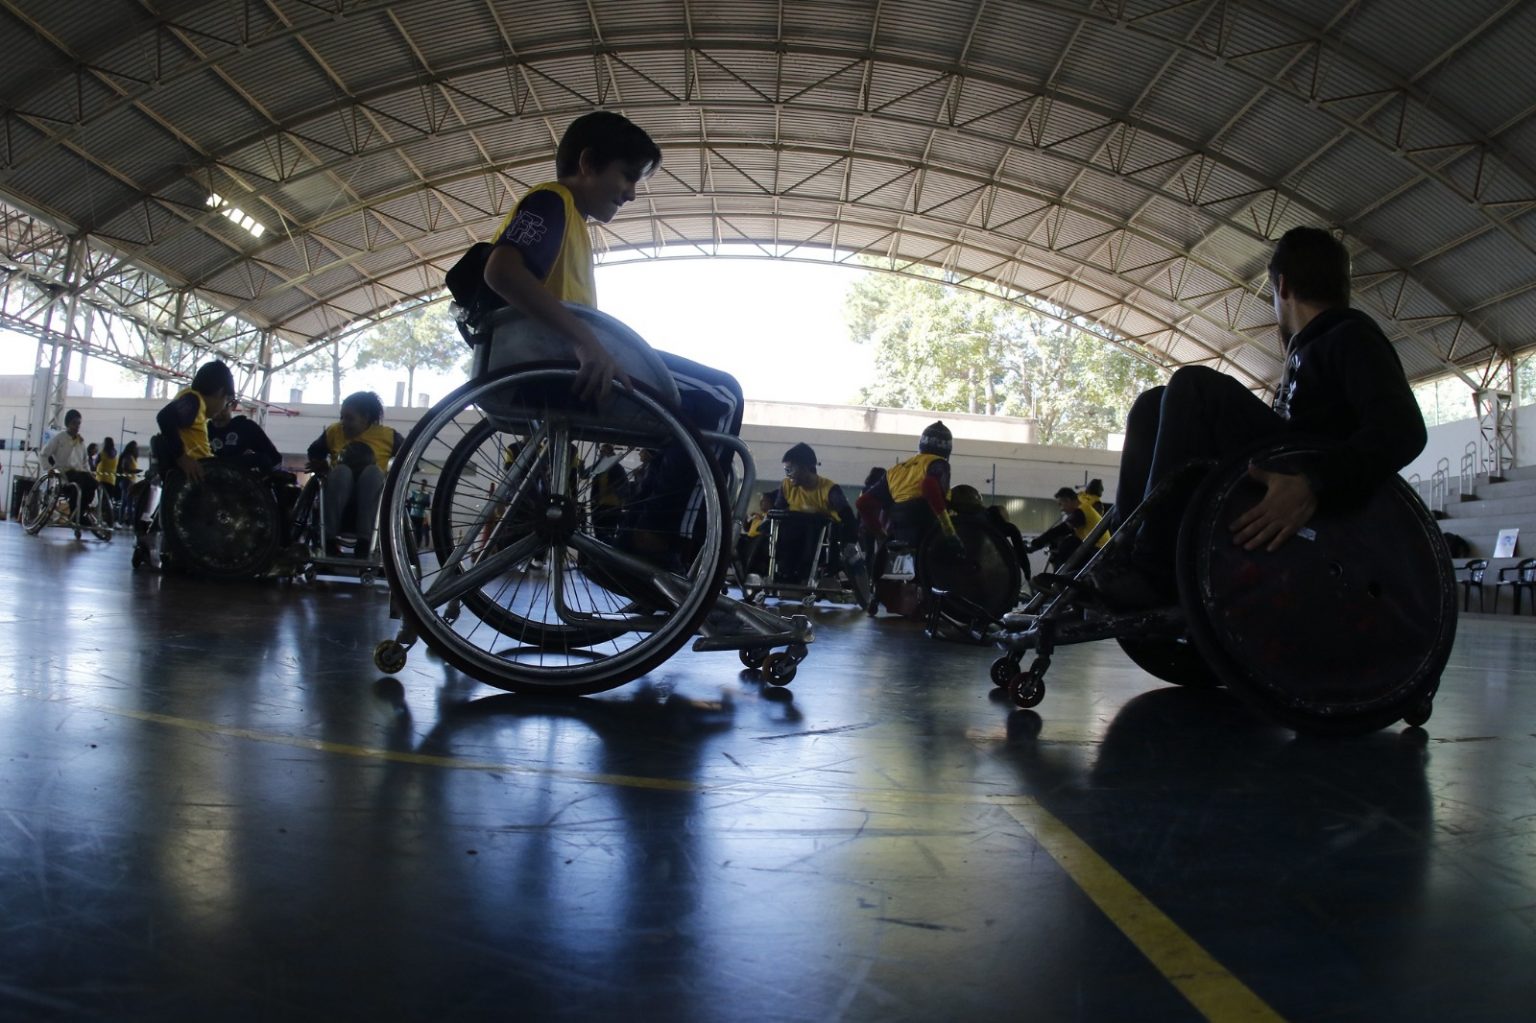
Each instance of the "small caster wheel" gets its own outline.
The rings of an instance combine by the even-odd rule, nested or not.
[[[754,671],[761,669],[769,655],[768,647],[746,647],[739,650],[739,658],[742,664],[747,668]]]
[[[302,574],[302,578],[306,584],[312,584],[316,581],[318,573],[316,567],[312,564],[305,566]]]
[[[77,527],[74,531],[74,536],[76,540],[82,540],[83,531]]]
[[[788,645],[784,653],[796,664],[805,660],[808,655],[808,644],[796,642]]]
[[[1017,707],[1025,709],[1033,708],[1041,703],[1045,694],[1045,685],[1042,679],[1038,679],[1031,672],[1019,672],[1008,685],[1008,693],[1010,698]]]
[[[375,574],[373,568],[366,568],[361,571],[359,578],[362,584],[369,587],[374,582]]]
[[[788,685],[796,675],[797,669],[795,661],[786,654],[775,652],[768,655],[765,659],[761,669],[765,678],[771,685],[778,686]]]
[[[447,605],[442,615],[443,622],[450,625],[454,624],[459,616],[462,606],[461,601],[456,599],[450,601]]]
[[[406,650],[403,645],[394,639],[386,639],[381,641],[375,646],[373,656],[375,666],[382,672],[388,675],[395,674],[404,668],[407,658]]]
[[[1406,724],[1412,727],[1421,727],[1432,717],[1433,707],[1433,697],[1425,697],[1406,712],[1403,719]]]
[[[150,560],[149,553],[146,549],[136,546],[133,551],[131,559],[131,565],[132,569],[137,570],[144,567]]]
[[[1004,656],[995,660],[990,667],[990,679],[994,687],[1003,688],[1007,687],[1014,677],[1020,673],[1021,669],[1019,662],[1012,658]]]

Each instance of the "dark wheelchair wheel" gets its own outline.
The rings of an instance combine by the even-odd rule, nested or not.
[[[210,459],[202,461],[203,479],[195,483],[175,472],[168,483],[162,499],[161,517],[166,547],[175,564],[195,574],[217,579],[251,578],[269,568],[281,544],[280,516],[271,489],[248,470]]]
[[[1305,529],[1275,552],[1246,551],[1231,542],[1229,525],[1262,497],[1264,488],[1246,475],[1251,460],[1281,471],[1296,471],[1307,456],[1318,454],[1318,445],[1286,441],[1214,469],[1196,493],[1182,524],[1178,554],[1180,597],[1195,644],[1216,675],[1245,703],[1296,731],[1337,735],[1360,734],[1383,728],[1413,713],[1432,699],[1455,637],[1456,583],[1440,529],[1409,485],[1395,476],[1357,507],[1319,512]]]
[[[1192,642],[1187,641],[1117,637],[1117,642],[1132,662],[1144,671],[1164,682],[1198,688],[1220,687],[1221,681]]]
[[[57,473],[49,472],[36,479],[32,486],[27,490],[22,502],[20,522],[26,533],[36,536],[52,519],[61,495],[61,482]]]
[[[379,518],[385,570],[404,621],[443,659],[483,682],[513,691],[593,693],[623,685],[658,666],[697,632],[719,593],[728,557],[725,485],[718,466],[695,430],[646,386],[618,387],[601,410],[579,405],[570,398],[573,367],[534,363],[473,380],[434,405],[408,436],[386,479]],[[588,514],[592,482],[582,468],[595,465],[604,444],[625,457],[643,450],[658,451],[657,464],[672,456],[692,474],[699,529],[646,533],[625,524],[611,540],[599,538]],[[417,552],[410,539],[407,500],[415,478],[430,481],[431,549]],[[651,497],[632,493],[624,513],[643,511]]]
[[[969,619],[985,617],[986,621],[973,624],[985,625],[998,620],[1016,606],[1022,583],[1021,569],[1005,537],[984,522],[971,517],[961,516],[954,520],[955,530],[964,548],[964,554],[953,553],[946,544],[943,532],[936,526],[927,532],[917,551],[917,575],[926,589],[946,591],[960,616]]]
[[[484,523],[468,521],[478,515],[489,485],[507,470],[508,453],[527,436],[499,431],[488,417],[472,424],[452,445],[431,488],[429,548],[445,559],[466,530],[485,530]],[[539,645],[587,647],[622,634],[626,629],[564,623],[553,616],[537,617],[519,613],[519,603],[502,601],[496,593],[479,588],[463,594],[462,605],[496,631],[530,638],[536,630]],[[527,517],[524,503],[513,501],[504,509],[490,511],[493,517],[508,514]],[[577,503],[589,502],[591,481],[577,478]],[[596,445],[580,445],[577,456],[596,457]],[[533,527],[524,520],[517,532],[525,533]]]

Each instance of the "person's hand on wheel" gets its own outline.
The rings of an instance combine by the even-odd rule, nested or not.
[[[203,477],[203,471],[199,461],[188,455],[184,454],[177,458],[177,465],[189,480],[195,482],[201,481]]]
[[[1265,497],[1230,525],[1234,543],[1249,551],[1261,548],[1274,552],[1308,522],[1316,512],[1318,505],[1317,499],[1310,483],[1304,475],[1280,473],[1251,464],[1248,471],[1249,477],[1266,485]]]
[[[609,351],[601,343],[591,340],[573,346],[578,359],[578,368],[572,391],[581,400],[601,403],[607,400],[615,379],[630,387],[630,378],[620,367]]]

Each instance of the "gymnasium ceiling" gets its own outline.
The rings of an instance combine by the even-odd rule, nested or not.
[[[470,242],[487,238],[523,190],[552,176],[552,148],[567,121],[598,106],[619,110],[645,126],[663,146],[666,165],[595,239],[609,260],[748,253],[781,258],[875,259],[888,267],[939,266],[961,280],[1043,298],[1162,364],[1211,363],[1255,384],[1275,379],[1279,365],[1263,269],[1274,237],[1297,224],[1337,228],[1354,252],[1356,302],[1381,319],[1413,378],[1463,366],[1471,376],[1536,341],[1536,9],[1532,0],[244,0],[0,0],[0,200],[88,243],[96,254],[78,287],[133,266],[301,349],[441,285],[443,272]],[[207,201],[221,195],[264,230],[259,238]]]

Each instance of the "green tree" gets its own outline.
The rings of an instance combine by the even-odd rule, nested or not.
[[[845,307],[853,340],[875,346],[875,382],[860,394],[862,402],[889,406],[1034,418],[1039,443],[1104,448],[1109,434],[1123,429],[1124,417],[1136,395],[1166,378],[1161,370],[1076,327],[1059,322],[1039,309],[946,285],[936,273],[919,277],[870,274],[851,289]]]
[[[448,371],[457,365],[463,354],[463,343],[442,302],[434,302],[386,320],[363,333],[356,367],[362,369],[376,363],[389,369],[404,370],[407,374],[407,401],[415,400],[414,375],[417,369]]]
[[[341,401],[345,369],[358,351],[363,336],[360,332],[348,336],[343,340],[334,340],[322,349],[312,353],[291,370],[301,387],[314,379],[324,376],[330,379],[332,394],[332,404],[339,405]]]

